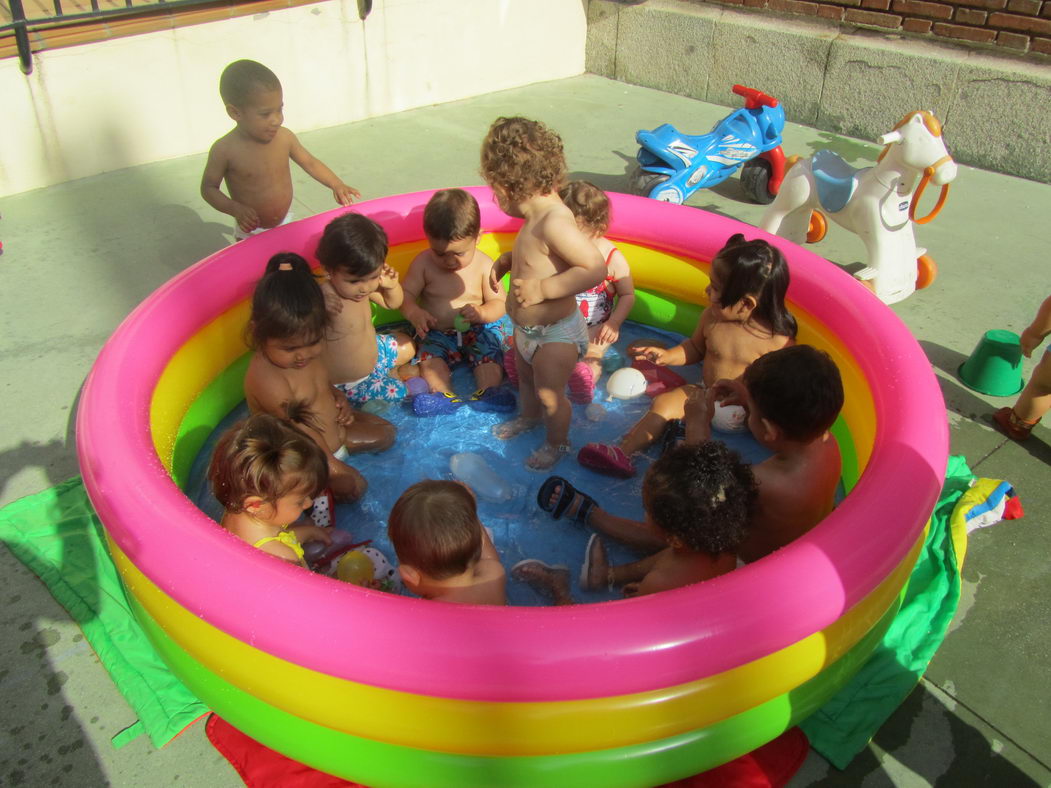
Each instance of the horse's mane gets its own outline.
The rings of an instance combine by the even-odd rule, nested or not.
[[[942,137],[942,127],[940,121],[930,111],[924,110],[918,110],[909,113],[905,116],[893,127],[892,131],[896,131],[905,125],[915,116],[920,115],[923,119],[924,124],[933,137]],[[889,151],[893,143],[885,146],[877,158],[877,162],[881,161]]]

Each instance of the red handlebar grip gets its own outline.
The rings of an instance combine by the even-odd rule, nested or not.
[[[731,88],[734,93],[745,98],[745,107],[749,109],[754,109],[760,106],[776,107],[779,103],[778,100],[758,90],[736,84]]]

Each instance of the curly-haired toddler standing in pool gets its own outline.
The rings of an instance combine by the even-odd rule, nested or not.
[[[605,276],[605,263],[596,246],[579,230],[574,216],[557,194],[567,174],[561,138],[539,122],[517,117],[496,119],[481,146],[481,172],[504,213],[526,220],[516,237],[510,258],[511,286],[508,310],[516,329],[514,339],[520,383],[521,407],[519,417],[494,427],[496,437],[507,440],[544,423],[546,434],[544,443],[527,458],[526,465],[534,470],[548,469],[570,450],[568,435],[572,409],[564,391],[572,370],[589,345],[586,324],[576,304],[575,295],[599,284]],[[494,286],[508,269],[505,255],[493,266],[492,281]]]

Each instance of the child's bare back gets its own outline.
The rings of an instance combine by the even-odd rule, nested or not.
[[[754,467],[758,488],[757,509],[749,535],[739,549],[741,560],[751,562],[785,546],[807,532],[831,513],[841,474],[841,459],[837,442],[827,431],[823,436],[804,446],[795,454],[777,454]]]

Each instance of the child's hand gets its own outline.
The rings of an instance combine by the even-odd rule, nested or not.
[[[619,339],[619,326],[614,326],[608,321],[601,326],[597,339],[599,344],[605,344],[612,345]]]
[[[333,290],[329,288],[323,288],[326,311],[331,315],[337,315],[341,313],[343,306],[343,299]]]
[[[333,388],[335,402],[337,411],[336,420],[338,425],[346,427],[353,423],[355,417],[352,409],[345,395],[339,389]]]
[[[437,326],[438,321],[431,313],[421,308],[417,308],[413,313],[413,318],[411,322],[419,339],[425,339],[429,331]]]
[[[399,277],[397,271],[385,263],[381,270],[379,285],[379,289],[388,290],[395,289],[399,284]]]
[[[1042,342],[1044,338],[1039,332],[1033,330],[1032,325],[1023,330],[1020,336],[1020,341],[1022,352],[1026,358],[1031,358],[1032,353]]]
[[[667,349],[655,346],[636,346],[633,351],[633,358],[637,360],[646,360],[658,366],[666,365],[666,359]]]
[[[459,312],[460,315],[471,324],[478,324],[486,322],[478,309],[477,305],[465,305]]]
[[[333,189],[333,194],[335,199],[339,205],[344,206],[350,205],[355,199],[360,199],[361,195],[359,191],[341,182],[337,187]]]
[[[321,542],[327,546],[332,544],[332,537],[329,529],[324,528],[311,524],[294,525],[292,529],[295,532],[297,539],[302,543],[317,541]]]
[[[541,303],[545,300],[542,295],[541,286],[543,280],[539,279],[514,279],[512,282],[512,294],[520,306],[527,307]]]
[[[511,252],[505,252],[496,259],[490,272],[489,281],[490,288],[494,292],[499,292],[499,284],[504,275],[511,269]]]
[[[719,402],[725,406],[735,405],[747,407],[746,390],[743,383],[739,380],[721,379],[712,384],[711,390],[715,401]]]
[[[259,219],[255,210],[250,207],[234,201],[232,214],[241,230],[247,233],[259,228]]]
[[[622,589],[624,598],[628,598],[638,596],[640,592],[640,582],[631,582],[625,584]]]

